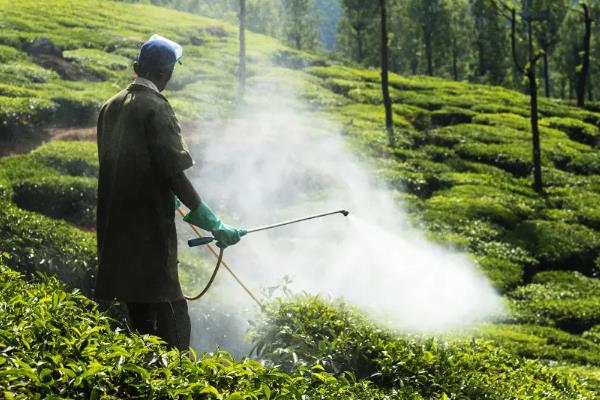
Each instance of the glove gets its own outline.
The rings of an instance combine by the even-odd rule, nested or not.
[[[222,222],[207,205],[201,202],[200,206],[184,216],[184,221],[211,232],[217,241],[217,246],[224,248],[239,242],[240,238],[247,233],[245,230],[231,227],[222,223]]]

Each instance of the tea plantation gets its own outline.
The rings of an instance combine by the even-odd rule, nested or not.
[[[503,88],[447,81],[426,77],[390,76],[397,148],[388,147],[378,73],[288,49],[270,38],[249,34],[249,85],[274,85],[297,93],[292,106],[339,124],[345,139],[408,210],[412,223],[425,231],[430,239],[458,251],[467,252],[501,293],[511,313],[504,320],[442,337],[405,336],[385,329],[344,303],[306,296],[272,302],[249,333],[255,347],[250,360],[235,361],[226,352],[188,356],[167,350],[156,338],[126,334],[85,295],[91,295],[96,264],[94,224],[98,163],[94,141],[51,141],[37,147],[49,127],[92,126],[99,105],[130,81],[132,61],[142,41],[155,32],[183,43],[185,55],[166,94],[184,123],[218,121],[231,115],[241,103],[261,103],[262,98],[237,98],[237,29],[223,22],[150,6],[87,0],[45,2],[0,0],[0,141],[5,155],[22,142],[35,150],[0,157],[0,392],[7,398],[89,398],[352,399],[589,399],[600,398],[600,193],[599,111],[578,109],[557,100],[541,98],[540,117],[545,196],[537,195],[530,186],[531,147],[527,96]],[[62,53],[50,57],[32,52],[32,42],[41,38],[50,39]]]

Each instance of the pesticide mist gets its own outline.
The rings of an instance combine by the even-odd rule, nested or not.
[[[424,239],[423,235],[407,224],[401,205],[393,199],[392,192],[368,176],[366,161],[360,161],[346,145],[339,126],[310,111],[291,92],[269,85],[256,83],[248,92],[248,104],[233,119],[214,126],[198,126],[200,134],[189,138],[190,149],[197,164],[190,173],[203,198],[227,224],[250,228],[317,213],[345,209],[350,210],[350,217],[336,215],[248,235],[237,245],[226,250],[225,258],[235,271],[255,289],[263,288],[263,294],[285,283],[292,292],[320,293],[330,298],[342,298],[399,329],[412,332],[439,331],[460,327],[501,314],[499,297],[487,280],[464,255],[453,253]],[[226,342],[193,332],[196,349],[214,350],[216,345],[227,345],[227,349],[243,351],[245,346],[240,345],[248,321],[256,311],[251,300],[224,270],[216,279],[221,283],[211,295],[220,299],[219,311],[212,314],[221,316],[226,321],[215,321],[203,314],[206,306],[190,305],[197,326],[208,324],[230,328]],[[206,256],[205,250],[194,249],[197,253]]]

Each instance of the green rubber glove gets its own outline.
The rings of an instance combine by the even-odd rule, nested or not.
[[[199,227],[212,233],[217,242],[217,246],[223,248],[237,243],[244,234],[248,233],[244,230],[231,227],[222,223],[222,222],[207,205],[201,202],[200,206],[184,216],[184,221]]]

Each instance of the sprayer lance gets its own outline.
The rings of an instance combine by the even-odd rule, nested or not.
[[[246,234],[275,228],[287,225],[293,224],[312,219],[320,218],[336,214],[341,214],[348,217],[349,211],[345,210],[338,210],[336,211],[319,214],[309,216],[297,219],[291,220],[286,221],[274,224],[250,229],[246,230]],[[191,247],[203,245],[210,243],[215,240],[213,237],[201,237],[188,240],[188,245]]]

